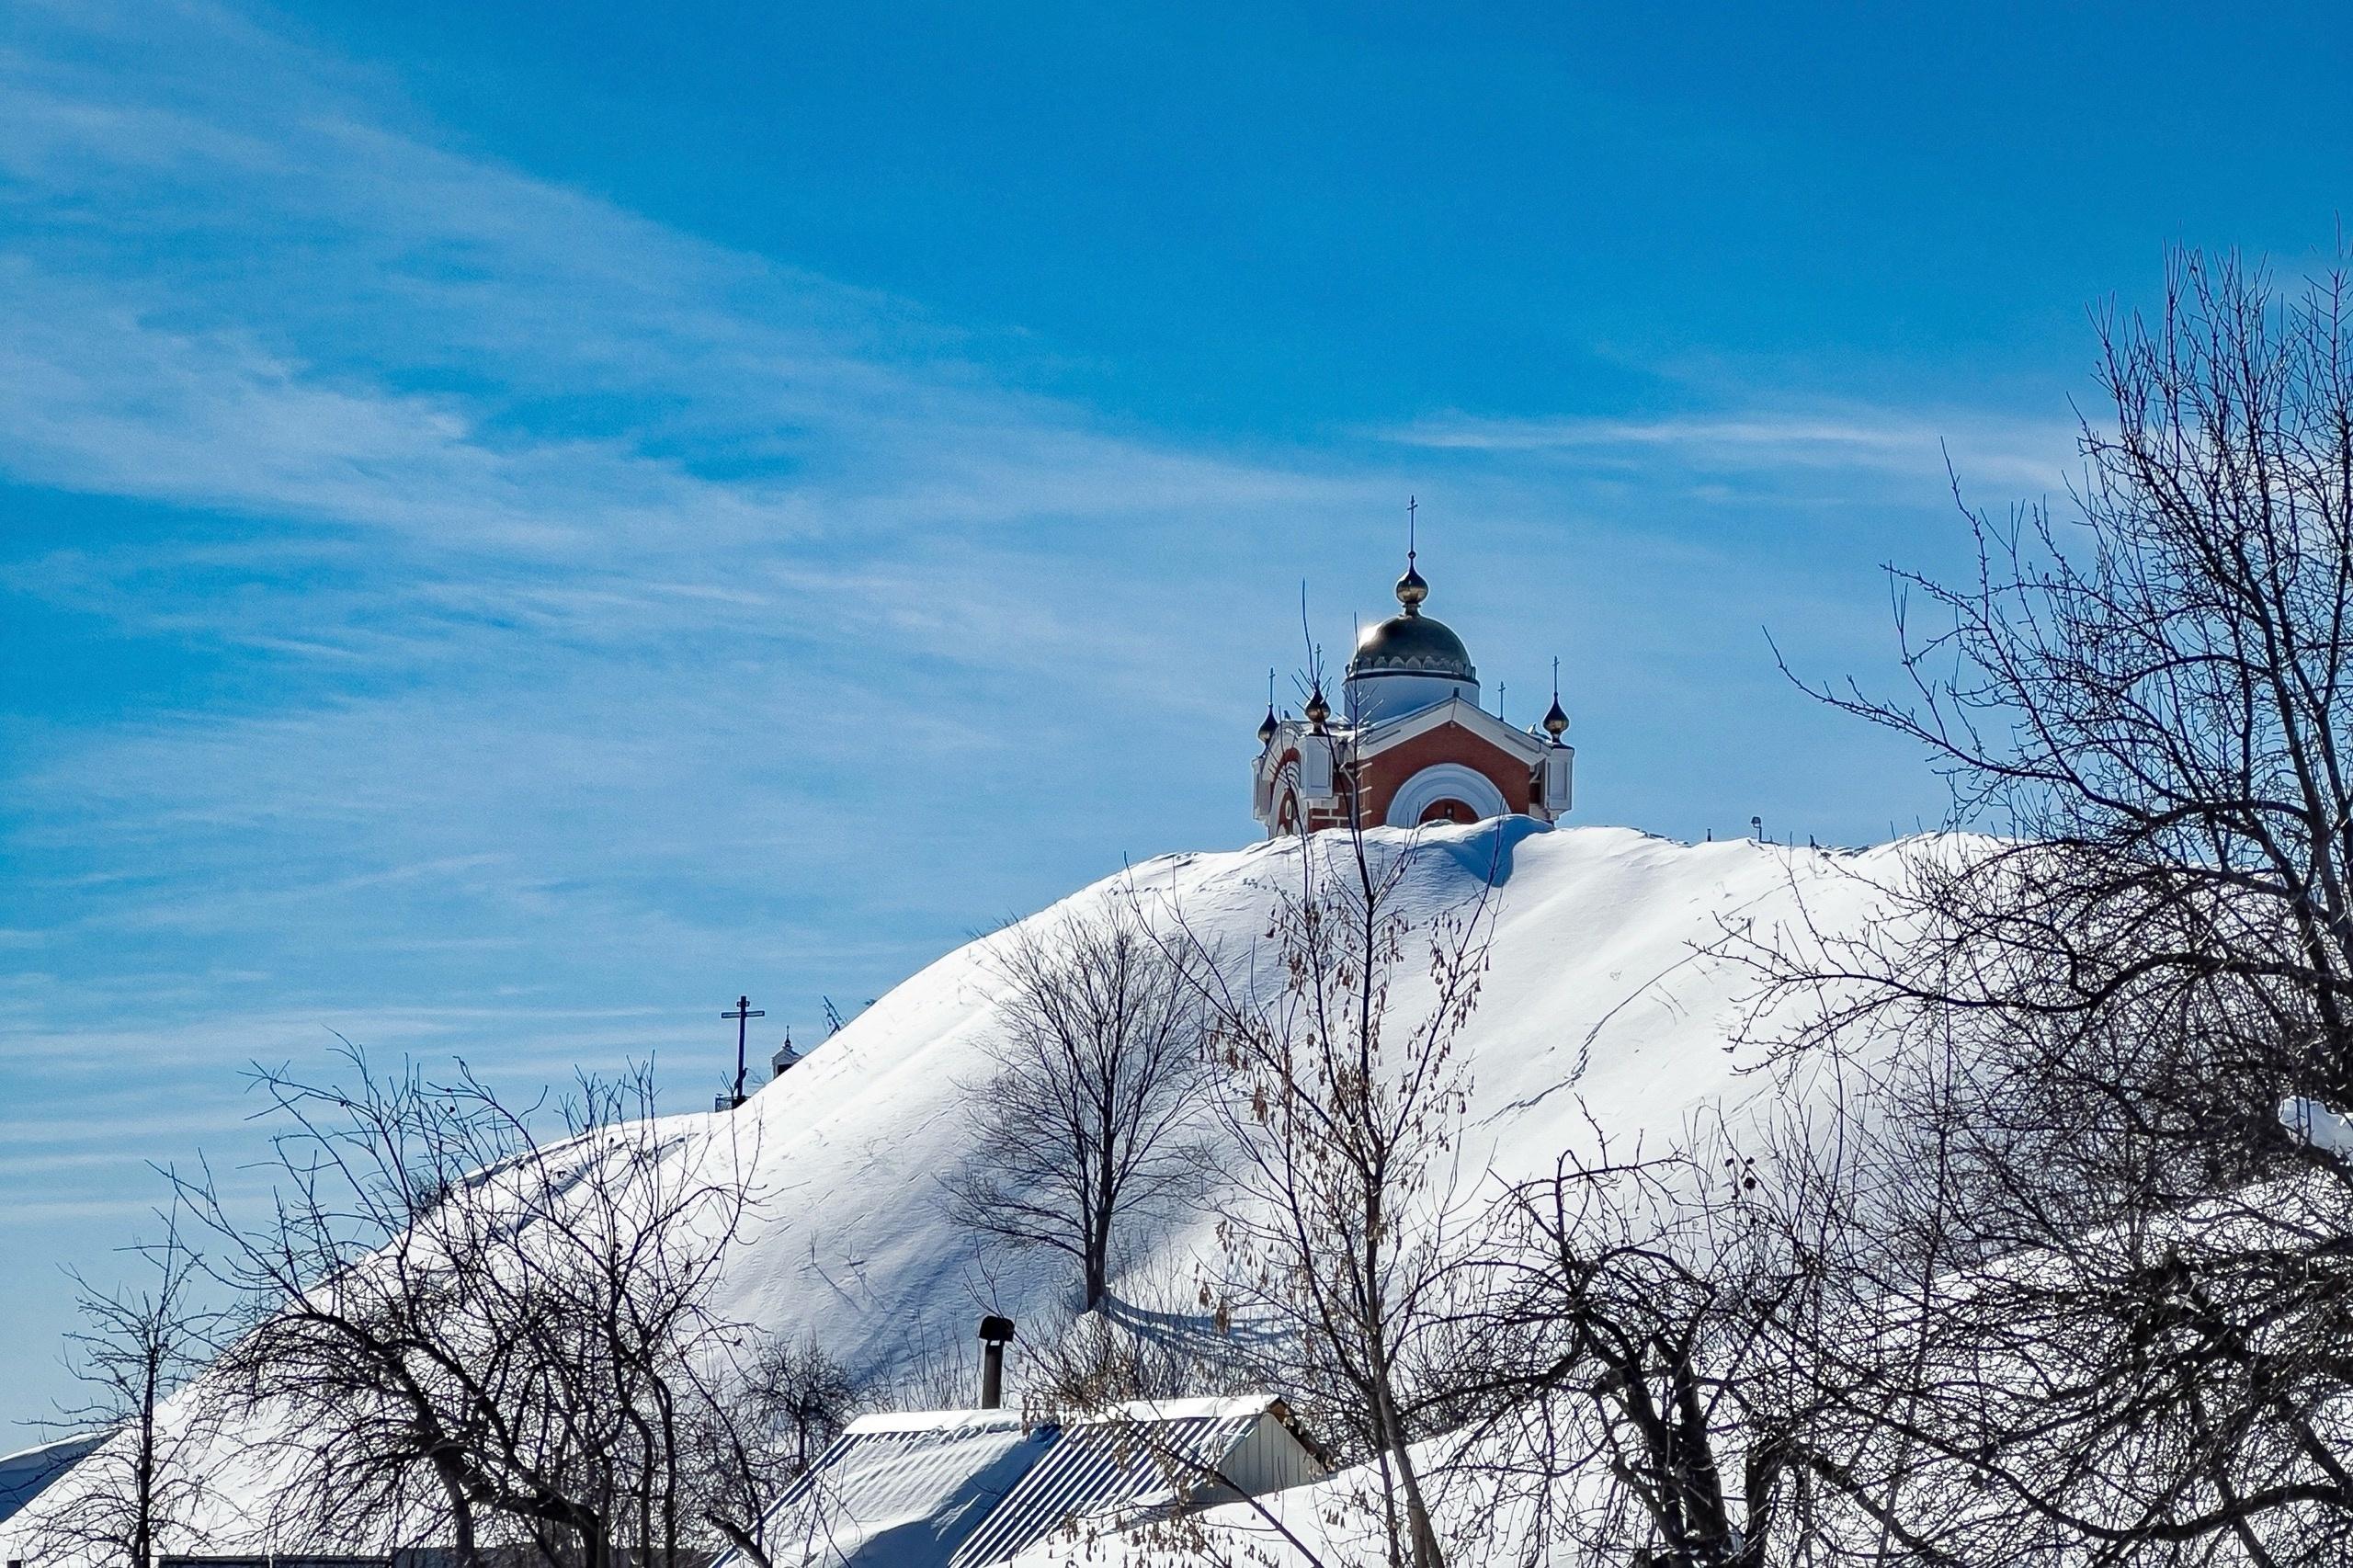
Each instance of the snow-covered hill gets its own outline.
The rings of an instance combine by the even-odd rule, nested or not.
[[[1726,1046],[1751,978],[1702,950],[1742,921],[1766,931],[1803,907],[1814,926],[1848,928],[1869,917],[1868,885],[1902,846],[1843,855],[1739,842],[1683,845],[1618,828],[1547,828],[1524,817],[1425,831],[1413,847],[1404,906],[1425,915],[1464,903],[1495,878],[1491,969],[1478,1010],[1462,1036],[1474,1073],[1472,1158],[1502,1179],[1550,1172],[1563,1149],[1590,1144],[1596,1124],[1619,1140],[1673,1138],[1697,1110],[1768,1092]],[[734,1114],[676,1118],[682,1134],[728,1131],[752,1141],[765,1218],[729,1269],[722,1311],[785,1331],[813,1330],[834,1354],[863,1369],[962,1347],[983,1306],[1041,1325],[1067,1313],[1068,1270],[1051,1260],[983,1260],[944,1215],[939,1181],[972,1144],[974,1109],[963,1086],[985,1075],[992,1017],[990,947],[1002,937],[970,944],[909,978]],[[1034,919],[1106,903],[1132,884],[1149,908],[1181,910],[1188,926],[1231,954],[1265,942],[1270,900],[1297,879],[1292,840],[1228,853],[1166,856],[1081,892]],[[1170,1233],[1131,1263],[1114,1292],[1148,1297],[1184,1275],[1205,1229]],[[215,1551],[238,1545],[236,1455],[223,1452]],[[1384,853],[1404,850],[1406,835],[1385,828],[1373,836]]]
[[[1591,1141],[1588,1114],[1618,1137],[1677,1132],[1696,1108],[1756,1090],[1725,1044],[1751,977],[1700,954],[1733,921],[1772,924],[1792,913],[1801,890],[1812,919],[1836,926],[1861,916],[1863,883],[1849,858],[1737,841],[1688,846],[1615,828],[1545,828],[1523,817],[1425,833],[1414,854],[1404,906],[1426,915],[1477,897],[1492,867],[1498,881],[1491,972],[1464,1040],[1474,1067],[1474,1149],[1506,1177],[1548,1171],[1563,1147]],[[914,1324],[961,1342],[982,1288],[1015,1317],[1040,1313],[1067,1286],[1065,1269],[1049,1263],[981,1284],[971,1244],[941,1218],[938,1177],[970,1144],[974,1110],[961,1086],[983,1075],[991,1014],[990,938],[955,951],[904,983],[746,1107],[774,1218],[733,1275],[733,1310],[767,1324],[818,1325],[838,1355],[879,1362],[902,1349]],[[1264,939],[1270,896],[1296,882],[1295,843],[1270,843],[1234,853],[1168,856],[1084,891],[1037,918],[1106,903],[1131,882],[1149,906],[1173,903],[1194,929],[1234,952]],[[1199,1238],[1177,1234],[1135,1268],[1156,1278]],[[1393,849],[1404,835],[1381,829],[1375,838]]]

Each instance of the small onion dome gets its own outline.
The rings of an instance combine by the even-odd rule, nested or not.
[[[1555,695],[1551,707],[1541,721],[1542,728],[1557,742],[1569,725],[1569,719]]]
[[[1257,731],[1257,736],[1263,747],[1271,741],[1278,729],[1278,720],[1271,705]]]
[[[1331,712],[1329,705],[1322,692],[1319,682],[1313,689],[1303,710],[1305,718],[1320,732]]]
[[[1418,616],[1419,607],[1426,599],[1429,591],[1427,583],[1415,569],[1409,555],[1408,570],[1397,582],[1394,588],[1395,596],[1408,616]]]

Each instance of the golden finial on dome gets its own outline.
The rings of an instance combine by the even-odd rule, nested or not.
[[[1395,596],[1408,616],[1419,615],[1419,607],[1427,597],[1427,585],[1415,569],[1416,547],[1415,528],[1418,499],[1409,495],[1409,544],[1406,573],[1395,584]]]
[[[1330,714],[1331,710],[1318,682],[1313,688],[1303,710],[1305,716],[1318,733],[1323,732],[1324,722]]]
[[[1428,590],[1427,583],[1414,568],[1410,553],[1408,570],[1395,584],[1395,596],[1408,616],[1419,615],[1419,607],[1427,598]]]

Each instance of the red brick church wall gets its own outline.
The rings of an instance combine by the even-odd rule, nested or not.
[[[1511,812],[1529,812],[1535,801],[1529,767],[1518,758],[1493,746],[1459,724],[1443,724],[1377,755],[1362,768],[1362,820],[1368,826],[1382,824],[1394,795],[1412,776],[1430,765],[1450,762],[1468,767],[1494,783]]]
[[[1531,812],[1537,803],[1537,786],[1528,764],[1493,746],[1464,727],[1449,722],[1376,755],[1361,770],[1364,796],[1363,824],[1368,826],[1382,824],[1391,802],[1405,782],[1423,768],[1439,763],[1455,762],[1473,769],[1494,784],[1511,812]],[[1311,832],[1347,824],[1349,782],[1345,775],[1336,780],[1341,793],[1330,807],[1312,810],[1308,825]],[[1298,751],[1288,748],[1278,763],[1278,770],[1296,765]],[[1279,810],[1284,791],[1277,796]]]

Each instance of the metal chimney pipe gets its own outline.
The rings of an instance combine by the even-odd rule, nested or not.
[[[998,1409],[1002,1405],[1004,1347],[1015,1335],[1015,1324],[1009,1318],[991,1313],[981,1320],[978,1335],[983,1345],[983,1361],[980,1408]]]

